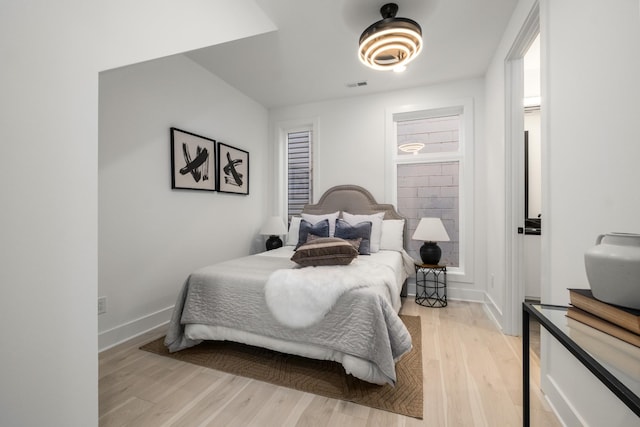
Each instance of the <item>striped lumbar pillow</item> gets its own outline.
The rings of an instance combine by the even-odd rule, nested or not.
[[[325,237],[327,238],[315,238],[300,246],[295,252],[291,260],[302,266],[348,265],[354,259],[358,256],[358,250],[352,242],[339,238]]]

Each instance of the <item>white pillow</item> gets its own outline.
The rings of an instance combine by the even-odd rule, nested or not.
[[[329,237],[334,237],[335,229],[335,224],[340,212],[339,211],[332,213],[328,214],[316,215],[301,213],[302,218],[313,225],[322,220],[327,219],[329,220]]]
[[[370,252],[374,253],[379,251],[382,232],[382,225],[384,216],[384,212],[381,212],[369,215],[354,215],[347,212],[343,212],[343,219],[351,225],[355,225],[361,222],[370,221],[372,225],[370,243]]]
[[[287,235],[286,244],[288,246],[295,246],[298,244],[299,236],[299,229],[300,225],[301,217],[292,217],[290,223],[289,230]]]
[[[404,240],[403,236],[405,219],[399,220],[384,220],[382,226],[382,233],[380,245],[380,250],[389,250],[402,251],[404,246]]]

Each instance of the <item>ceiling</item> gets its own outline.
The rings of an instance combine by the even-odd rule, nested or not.
[[[240,91],[268,108],[295,105],[329,99],[354,96],[439,83],[448,81],[483,76],[518,0],[395,0],[399,7],[397,16],[413,19],[422,26],[424,49],[403,73],[372,71],[360,63],[357,54],[359,35],[371,24],[381,19],[379,9],[387,1],[359,0],[331,0],[326,2],[306,0],[255,0],[278,27],[277,31],[188,52],[187,56]],[[350,88],[347,84],[367,81],[367,85]]]

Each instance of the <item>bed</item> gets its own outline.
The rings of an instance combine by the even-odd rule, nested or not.
[[[194,346],[205,340],[228,340],[311,358],[332,360],[342,364],[346,372],[367,382],[378,384],[396,384],[395,363],[411,349],[411,337],[398,315],[401,304],[400,297],[413,266],[413,261],[404,250],[405,222],[392,205],[377,203],[368,191],[358,186],[343,185],[330,188],[316,204],[306,205],[301,218],[293,219],[285,245],[275,250],[223,262],[194,271],[186,280],[178,296],[165,342],[171,352]],[[301,235],[301,229],[316,220],[316,226],[333,222],[339,229],[347,218],[354,223],[363,218],[373,220],[364,222],[378,223],[377,238],[371,228],[370,255],[358,255],[349,265],[302,267],[291,260]]]

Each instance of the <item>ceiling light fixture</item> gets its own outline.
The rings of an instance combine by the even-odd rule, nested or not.
[[[422,33],[420,25],[411,19],[403,18],[397,18],[398,5],[394,3],[387,3],[380,10],[383,19],[369,26],[361,35],[359,41],[359,57],[362,63],[376,70],[388,70],[401,71],[422,51]]]
[[[425,144],[416,142],[411,142],[413,143],[405,143],[398,146],[398,150],[408,153],[417,154],[423,147],[424,149]]]

